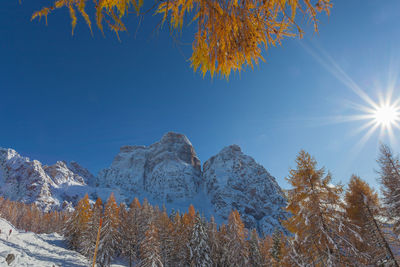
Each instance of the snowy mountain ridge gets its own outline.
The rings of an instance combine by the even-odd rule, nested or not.
[[[130,202],[135,196],[141,200],[146,197],[152,205],[164,206],[169,210],[186,210],[190,204],[194,204],[196,209],[208,217],[214,216],[217,222],[225,222],[232,209],[237,209],[240,213],[247,228],[255,228],[267,234],[273,232],[274,228],[282,228],[279,221],[287,215],[282,208],[286,206],[286,199],[274,177],[270,175],[266,169],[249,156],[245,155],[237,145],[232,145],[225,148],[205,162],[202,166],[190,141],[185,135],[169,132],[162,137],[160,141],[148,146],[123,146],[115,157],[110,167],[101,170],[96,177],[76,162],[66,163],[61,160],[50,166],[42,165],[39,161],[20,156],[14,149],[0,149],[0,194],[11,199],[31,203],[35,203],[44,210],[59,209],[71,209],[82,196],[87,192],[93,201],[98,197],[106,199],[110,192],[114,192],[118,201]]]

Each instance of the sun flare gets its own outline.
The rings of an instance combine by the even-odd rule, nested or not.
[[[399,107],[398,107],[391,105],[383,105],[377,107],[374,114],[374,118],[375,122],[382,126],[387,127],[391,126],[395,124],[399,121],[400,118],[399,113]]]

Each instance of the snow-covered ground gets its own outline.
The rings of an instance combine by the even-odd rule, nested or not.
[[[87,267],[89,264],[85,257],[74,251],[66,249],[63,237],[57,234],[37,234],[30,232],[19,231],[13,227],[10,223],[5,220],[0,218],[0,228],[1,232],[0,237],[0,267],[7,266],[6,256],[11,253],[15,255],[15,260],[8,266],[20,267],[48,267],[58,266],[67,267]],[[127,265],[112,265],[114,267],[125,266]],[[9,230],[12,229],[11,235],[9,237]]]

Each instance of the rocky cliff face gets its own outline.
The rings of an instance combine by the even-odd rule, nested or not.
[[[216,216],[222,220],[226,220],[232,209],[237,209],[240,213],[247,228],[257,228],[260,232],[272,233],[275,228],[281,228],[279,220],[284,218],[285,214],[282,209],[286,204],[286,200],[281,189],[274,178],[265,169],[252,158],[243,154],[240,148],[236,145],[227,147],[204,163],[202,171],[200,166],[200,162],[190,142],[184,135],[175,133],[167,133],[160,141],[147,147],[141,146],[123,146],[115,158],[110,168],[102,170],[98,177],[98,184],[113,188],[123,188],[128,199],[134,196],[145,196],[151,198],[154,204],[161,205],[167,203],[171,203],[170,207],[175,208],[173,203],[179,201],[180,205],[176,208],[182,207],[182,198],[186,201],[187,206],[193,202],[197,207],[199,200],[209,203],[210,207],[202,207],[208,211],[212,211],[208,214]]]
[[[191,143],[184,135],[170,132],[164,135],[160,141],[148,146],[123,146],[114,159],[110,167],[103,170],[95,177],[86,169],[75,162],[67,163],[60,161],[50,166],[44,166],[38,161],[22,157],[12,149],[0,149],[0,195],[16,200],[27,202],[35,202],[40,207],[46,210],[57,208],[70,208],[87,192],[94,200],[98,196],[107,199],[109,192],[114,191],[120,201],[130,201],[135,197],[148,198],[151,204],[160,206],[164,204],[169,208],[185,210],[191,203],[208,217],[212,215],[220,222],[225,221],[232,209],[237,209],[240,213],[247,228],[255,228],[264,233],[271,233],[276,228],[281,228],[279,220],[284,218],[285,214],[282,209],[286,204],[285,198],[279,186],[271,175],[251,157],[244,155],[238,146],[234,145],[225,148],[205,162],[202,170],[200,162]]]
[[[236,145],[232,145],[223,149],[217,154],[204,163],[203,168],[203,176],[206,193],[209,197],[216,213],[227,219],[230,211],[234,209],[238,210],[246,226],[251,229],[255,228],[262,232],[272,233],[275,228],[281,228],[279,220],[284,218],[285,215],[281,209],[286,205],[286,200],[280,187],[276,182],[275,178],[268,173],[263,166],[255,162],[253,158],[243,154],[240,148]]]
[[[35,160],[31,161],[29,158],[20,156],[14,149],[6,149],[0,148],[0,195],[11,199],[28,203],[35,203],[44,210],[48,210],[60,207],[67,196],[65,193],[63,198],[58,195],[64,188],[71,186],[85,186],[83,178],[69,170],[64,162],[58,162],[51,166],[43,166],[39,161]],[[73,203],[64,203],[65,206],[71,206]],[[81,196],[75,196],[76,200]]]
[[[176,200],[190,197],[197,193],[201,179],[201,166],[191,143],[184,135],[170,132],[163,136],[162,140],[147,147],[143,146],[127,146],[121,147],[119,154],[116,156],[110,168],[100,171],[98,178],[98,184],[110,187],[119,187],[138,194],[144,191],[154,199],[169,202]]]

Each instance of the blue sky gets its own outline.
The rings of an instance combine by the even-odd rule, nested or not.
[[[385,92],[388,85],[388,73],[397,75],[400,40],[400,26],[397,18],[400,2],[395,0],[379,1],[342,1],[336,0],[330,17],[320,16],[320,33],[314,34],[310,25],[304,25],[307,34],[303,40],[287,39],[281,47],[272,48],[265,54],[266,62],[253,69],[231,76],[229,82],[218,78],[204,78],[190,68],[191,32],[187,28],[182,37],[183,45],[174,44],[166,29],[153,33],[159,17],[147,15],[136,32],[138,20],[133,16],[127,21],[129,34],[122,33],[120,43],[110,31],[104,38],[96,28],[93,37],[80,17],[73,37],[67,10],[60,10],[49,17],[49,25],[30,20],[31,13],[47,1],[6,1],[2,5],[0,12],[0,146],[13,148],[22,154],[49,164],[59,160],[75,160],[95,173],[108,166],[122,145],[148,145],[160,139],[165,132],[174,131],[186,134],[193,144],[202,162],[220,151],[223,147],[234,143],[240,145],[245,153],[252,156],[275,176],[282,187],[287,188],[285,180],[299,150],[304,149],[315,156],[320,165],[331,171],[335,182],[347,182],[353,172],[377,187],[375,170],[378,145],[380,141],[388,142],[376,133],[361,147],[356,145],[368,130],[354,133],[364,122],[333,123],[333,118],[360,113],[348,107],[349,102],[364,104],[363,100],[345,84],[331,70],[334,62],[375,101],[380,91]],[[392,146],[395,151],[400,151],[400,146],[396,142]]]

